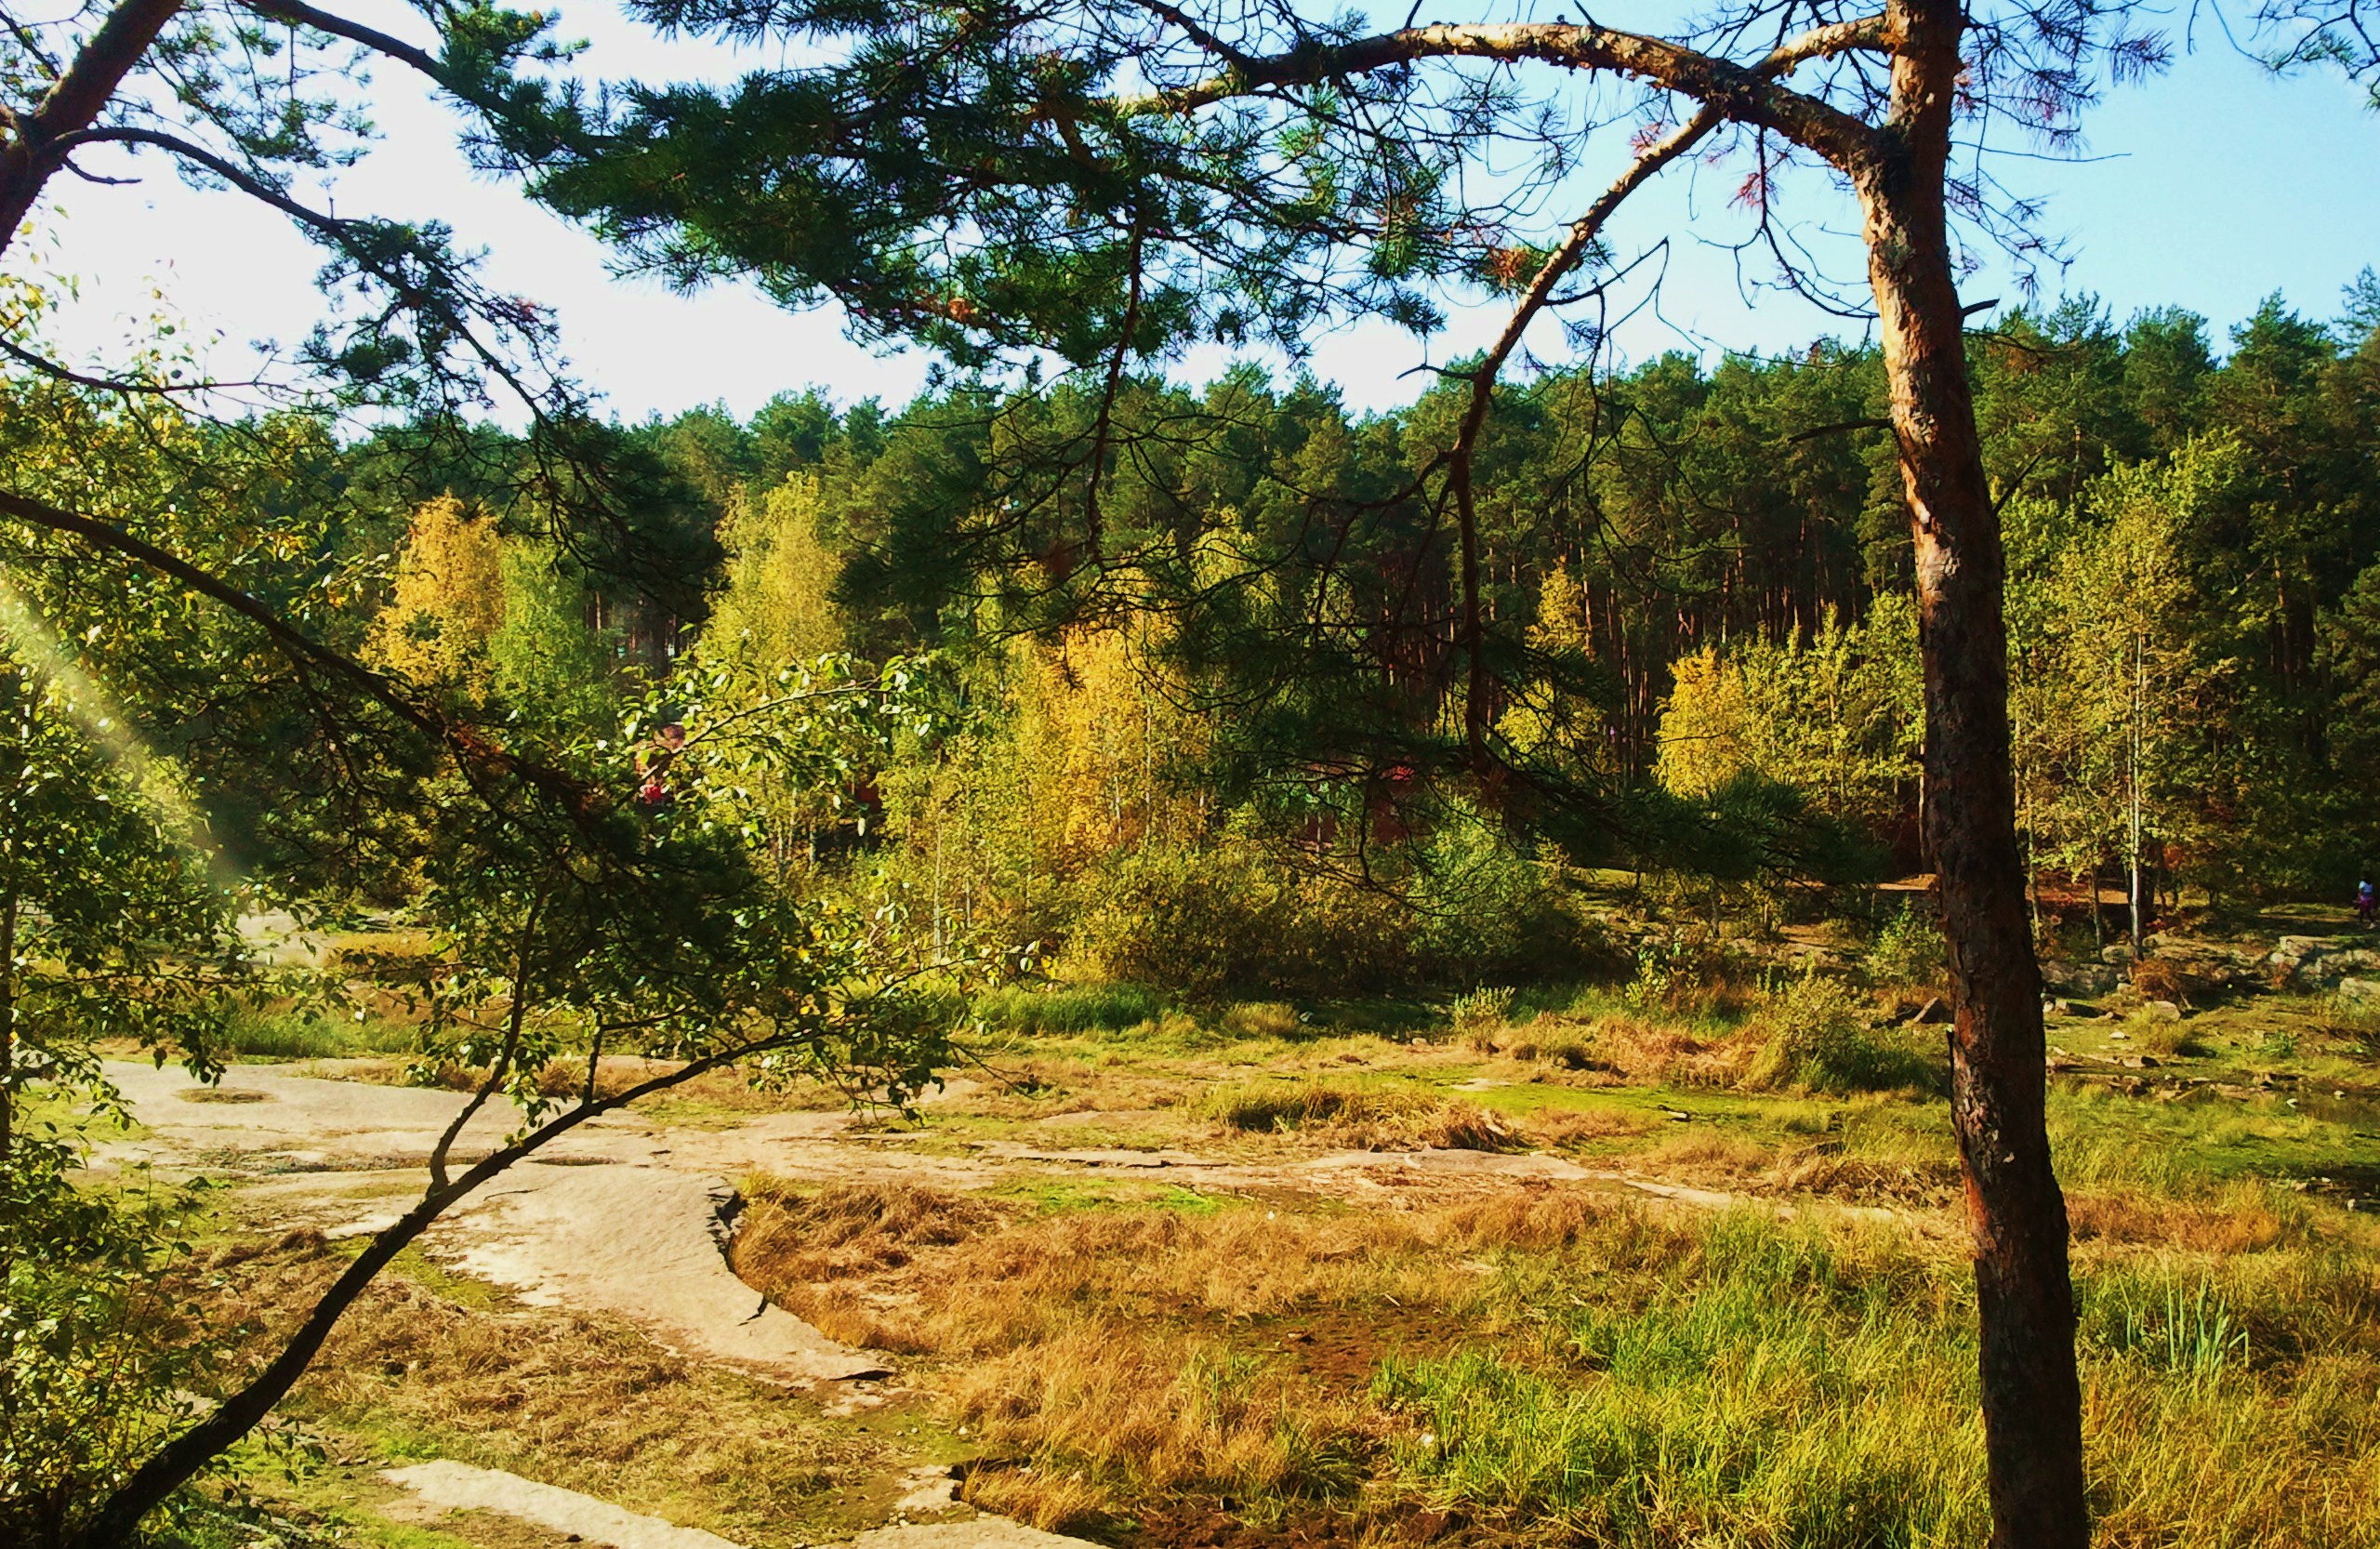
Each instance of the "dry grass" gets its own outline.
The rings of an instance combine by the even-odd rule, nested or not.
[[[1190,1492],[1254,1503],[1259,1519],[1353,1498],[1377,1445],[1383,1421],[1359,1393],[1338,1389],[1221,1342],[1183,1335],[1085,1325],[967,1370],[952,1385],[952,1409],[1001,1453],[969,1476],[968,1500],[1051,1531],[1092,1531],[1125,1514],[1127,1503]]]
[[[2132,968],[2130,978],[2133,987],[2145,998],[2187,1004],[2195,986],[2192,979],[2177,965],[2169,960],[2151,958],[2136,962]]]
[[[1738,1185],[1767,1172],[1777,1160],[1775,1147],[1753,1141],[1696,1128],[1688,1129],[1631,1158],[1634,1166],[1646,1172],[1665,1178],[1714,1186]]]
[[[1340,1086],[1316,1081],[1226,1088],[1210,1096],[1202,1107],[1227,1132],[1266,1134],[1294,1132],[1309,1141],[1362,1149],[1428,1148],[1502,1151],[1516,1148],[1520,1140],[1509,1122],[1471,1102],[1447,1099],[1433,1092]]]
[[[1764,1193],[1809,1194],[1845,1201],[1903,1207],[1937,1208],[1949,1205],[1961,1197],[1961,1172],[1955,1161],[1896,1160],[1845,1155],[1838,1148],[1809,1146],[1777,1158],[1754,1182]]]
[[[1580,1109],[1550,1107],[1536,1109],[1519,1123],[1521,1133],[1541,1147],[1557,1148],[1583,1145],[1597,1142],[1639,1138],[1662,1127],[1668,1121],[1642,1112],[1620,1108]]]
[[[412,1273],[384,1272],[339,1324],[286,1410],[372,1456],[440,1456],[512,1471],[729,1537],[758,1549],[789,1549],[834,1525],[832,1492],[872,1479],[886,1467],[881,1444],[831,1425],[779,1391],[670,1355],[633,1330],[611,1320],[511,1305],[414,1260]],[[299,1232],[261,1251],[253,1246],[218,1252],[202,1267],[216,1283],[207,1292],[215,1317],[278,1332],[313,1300],[348,1261],[311,1232]]]
[[[1591,1044],[1596,1057],[1630,1081],[1693,1087],[1726,1087],[1737,1084],[1750,1068],[1758,1048],[1758,1039],[1737,1035],[1718,1039],[1702,1038],[1680,1025],[1651,1022],[1630,1016],[1610,1016],[1594,1024]]]
[[[2195,1200],[2096,1193],[2069,1193],[2066,1201],[2071,1233],[2078,1242],[2154,1247],[2225,1256],[2263,1251],[2280,1244],[2285,1234],[2284,1225],[2259,1193],[2242,1190],[2215,1200]]]
[[[1205,1215],[1156,1206],[998,1216],[974,1199],[902,1185],[836,1187],[811,1195],[792,1186],[761,1185],[735,1241],[732,1260],[743,1278],[806,1317],[862,1305],[896,1348],[952,1357],[988,1356],[1056,1339],[1091,1312],[1130,1308],[1137,1317],[1207,1335],[1323,1306],[1363,1306],[1391,1336],[1401,1323],[1396,1305],[1438,1306],[1475,1279],[1435,1251],[1439,1245],[1474,1246],[1480,1231],[1462,1212],[1400,1211],[1317,1216],[1230,1205]],[[803,1241],[801,1223],[813,1219],[851,1233],[840,1249]]]
[[[1352,1499],[1378,1450],[1384,1421],[1364,1394],[1378,1362],[1393,1353],[1435,1354],[1514,1326],[1490,1305],[1481,1253],[1567,1251],[1610,1225],[1616,1208],[1578,1190],[1515,1188],[1423,1209],[1317,1216],[1234,1204],[1207,1216],[1154,1207],[1000,1216],[975,1199],[901,1186],[801,1189],[761,1184],[733,1250],[736,1271],[776,1301],[840,1336],[939,1359],[950,1416],[991,1449],[968,1481],[968,1499],[1051,1530],[1091,1530],[1155,1500],[1226,1500],[1261,1517]]]
[[[912,1298],[872,1296],[861,1286],[866,1279],[908,1266],[921,1250],[953,1247],[1000,1225],[993,1209],[972,1197],[912,1185],[832,1185],[812,1193],[760,1181],[748,1185],[730,1255],[739,1276],[844,1344],[906,1354],[923,1353],[934,1347],[911,1314]]]
[[[1542,1184],[1354,1213],[1303,1213],[1244,1204],[1202,1216],[1152,1207],[986,1217],[952,1199],[840,1189],[786,1205],[848,1247],[739,1244],[738,1269],[789,1304],[835,1294],[898,1308],[949,1410],[986,1448],[966,1486],[968,1499],[1045,1528],[1173,1544],[1421,1542],[1463,1515],[1492,1542],[1709,1543],[1959,1541],[1979,1529],[1980,1437],[1972,1421],[1973,1317],[1962,1252],[1883,1225],[1646,1210]],[[2112,1243],[2082,1262],[2093,1468],[2106,1494],[2107,1542],[2127,1546],[2217,1541],[2260,1545],[2360,1542],[2380,1502],[2365,1456],[2380,1414],[2360,1387],[2375,1369],[2367,1285],[2303,1253],[2252,1253],[2263,1230],[2195,1239],[2186,1258]],[[2213,1296],[2260,1353],[2211,1375],[2175,1367],[2170,1285],[2197,1286],[2215,1274]],[[1678,1137],[1672,1158],[1719,1171],[1862,1166],[1812,1153],[1781,1163],[1709,1135]],[[1773,1508],[1807,1531],[1764,1537]],[[2285,1428],[2284,1461],[2255,1429]],[[788,1286],[788,1272],[834,1277]]]

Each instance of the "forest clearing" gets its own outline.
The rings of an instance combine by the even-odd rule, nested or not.
[[[1002,1520],[1103,1544],[1968,1542],[1980,1529],[1968,1289],[1937,1024],[1916,1020],[1934,986],[1814,932],[1711,952],[1703,983],[1648,996],[1641,983],[1418,1000],[1172,1006],[1134,986],[1072,983],[992,996],[962,1073],[905,1119],[813,1088],[766,1097],[723,1077],[609,1118],[428,1238],[350,1315],[245,1477],[285,1542],[496,1548],[566,1542],[549,1507],[440,1509],[390,1473],[453,1462],[558,1487],[753,1549],[839,1542],[890,1526]],[[2380,1253],[2380,1012],[2363,987],[2380,952],[2345,920],[2282,916],[2165,940],[2163,960],[2192,964],[2188,1010],[2122,985],[2054,1012],[2051,1123],[2069,1198],[2103,1542],[2364,1543],[2380,1529],[2380,1350],[2370,1306]],[[100,1155],[222,1177],[189,1271],[260,1331],[283,1323],[418,1181],[419,1159],[459,1097],[402,1085],[390,1030],[260,1022],[218,1088],[128,1068],[118,1076],[142,1128]],[[1868,988],[1813,1012],[1807,984],[1773,965],[1792,951],[1838,958]],[[746,1331],[761,1298],[826,1338],[756,1344]],[[753,1303],[683,1292],[705,1274],[750,1288]],[[2274,990],[2275,950],[2309,971]],[[1831,1063],[1836,1074],[1778,1072],[1792,1057]]]

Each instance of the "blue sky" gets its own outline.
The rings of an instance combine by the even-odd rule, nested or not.
[[[2337,313],[2341,288],[2367,265],[2380,267],[2380,122],[2356,89],[2331,74],[2275,80],[2217,36],[2157,80],[2113,94],[2088,120],[2087,161],[2003,160],[1999,176],[2019,192],[2047,196],[2043,230],[2066,240],[2071,267],[2044,274],[2045,294],[2095,294],[2120,318],[2146,306],[2178,305],[2208,316],[2221,332],[2275,290],[2299,310],[2325,319]],[[676,297],[651,281],[612,277],[599,244],[463,167],[446,113],[386,66],[377,113],[384,142],[337,184],[337,208],[448,219],[464,241],[486,247],[495,282],[558,307],[571,358],[617,411],[632,418],[718,399],[745,414],[782,389],[817,385],[840,402],[875,395],[898,403],[917,391],[929,364],[915,354],[883,355],[848,341],[832,309],[787,314],[737,285]],[[60,191],[53,265],[84,280],[83,300],[58,330],[68,344],[104,356],[126,334],[125,316],[147,313],[152,285],[203,335],[219,335],[212,364],[235,377],[251,338],[298,339],[314,316],[314,253],[274,217],[228,195],[192,193],[153,166],[137,188],[69,184]],[[1745,286],[1734,260],[1696,235],[1726,231],[1725,200],[1736,174],[1713,175],[1702,187],[1674,169],[1668,183],[1639,196],[1611,230],[1616,245],[1632,249],[1670,236],[1660,304],[1638,312],[1617,336],[1623,353],[1638,359],[1670,349],[1784,349],[1855,328],[1790,297]],[[1313,366],[1359,409],[1385,407],[1413,396],[1417,363],[1461,354],[1495,329],[1500,308],[1459,310],[1447,335],[1425,345],[1383,326],[1361,326],[1316,341]],[[590,70],[651,77],[719,69],[718,57],[654,43],[606,9],[565,8],[563,31],[593,38]],[[1814,229],[1847,230],[1856,218],[1846,200],[1812,186],[1793,208]],[[1989,267],[1963,287],[1972,299],[2019,296],[2006,271]],[[1194,380],[1213,374],[1222,357],[1200,354],[1177,367]],[[1539,348],[1560,354],[1550,327]]]

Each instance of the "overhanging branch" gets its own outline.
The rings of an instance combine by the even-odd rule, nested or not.
[[[1749,67],[1668,40],[1587,24],[1528,22],[1491,24],[1427,24],[1335,45],[1312,44],[1279,54],[1242,59],[1210,80],[1123,104],[1128,111],[1189,112],[1270,88],[1316,86],[1433,59],[1474,58],[1506,62],[1535,60],[1570,69],[1620,73],[1696,99],[1728,119],[1773,129],[1847,172],[1865,165],[1876,154],[1876,132],[1857,116],[1780,84],[1792,62],[1860,49],[1888,49],[1898,34],[1888,20],[1881,17],[1812,30],[1786,46],[1791,63],[1774,69],[1775,58]]]
[[[600,797],[569,773],[500,748],[472,727],[454,720],[411,695],[401,682],[324,644],[293,626],[258,599],[207,570],[111,523],[10,491],[0,490],[0,514],[126,557],[170,577],[254,623],[294,663],[321,669],[382,707],[409,727],[449,749],[471,776],[516,777],[579,819],[592,814]]]

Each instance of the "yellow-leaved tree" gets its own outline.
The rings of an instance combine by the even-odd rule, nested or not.
[[[487,692],[491,674],[490,644],[504,621],[503,541],[492,516],[471,510],[452,496],[427,501],[414,512],[396,564],[391,599],[375,619],[369,655],[379,665],[417,682],[476,698]]]
[[[847,632],[830,596],[840,563],[821,535],[821,482],[814,472],[795,472],[754,504],[736,500],[719,535],[728,552],[726,585],[716,601],[700,644],[705,660],[719,663],[734,662],[770,671],[847,648]]]
[[[1754,765],[1755,716],[1741,668],[1712,646],[1679,658],[1673,666],[1673,689],[1660,718],[1655,774],[1664,788],[1682,797],[1709,797]]]

